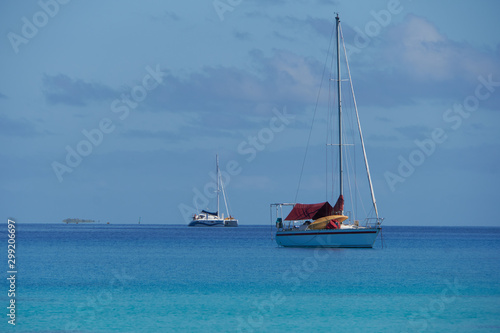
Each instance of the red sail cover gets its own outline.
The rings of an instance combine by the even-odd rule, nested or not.
[[[295,204],[292,210],[284,220],[303,220],[310,219],[315,220],[320,218],[326,216],[332,215],[333,207],[327,202],[321,202],[323,203],[311,204]]]
[[[343,195],[340,195],[333,209],[334,214],[337,215],[341,215],[343,211],[344,207],[344,200]]]

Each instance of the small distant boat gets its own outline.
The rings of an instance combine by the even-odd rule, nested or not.
[[[188,224],[188,226],[193,227],[224,227],[224,219],[221,217],[219,217],[218,212],[211,212],[204,210],[202,210],[200,214],[196,214],[193,216],[193,220]]]
[[[361,146],[364,159],[365,171],[367,175],[367,184],[370,190],[372,205],[372,216],[366,218],[362,224],[351,215],[344,211],[344,163],[352,168],[355,161],[348,155],[346,161],[343,161],[343,150],[355,144],[342,143],[345,133],[343,133],[341,93],[340,58],[340,39],[341,35],[340,20],[337,13],[336,20],[337,62],[337,78],[330,78],[330,82],[337,81],[337,99],[338,115],[334,122],[334,112],[331,113],[329,126],[331,130],[338,129],[335,137],[332,133],[327,136],[328,146],[334,146],[338,151],[338,161],[337,170],[333,167],[335,155],[331,150],[327,150],[327,156],[331,156],[332,162],[332,190],[334,181],[338,181],[339,189],[339,196],[333,208],[328,201],[312,204],[290,203],[281,203],[271,204],[271,222],[276,216],[276,241],[279,246],[289,247],[371,248],[380,232],[383,219],[379,217],[364,144],[348,63],[346,58],[346,64],[352,95],[355,113],[350,118],[353,128],[349,133],[355,138],[353,133],[358,132],[359,136],[358,140]],[[356,190],[351,190],[351,183],[349,183],[349,197],[355,196],[358,191],[357,179],[353,186]],[[283,211],[293,207],[283,221]],[[334,175],[334,170],[338,171],[338,179]],[[328,172],[325,184],[328,189]],[[333,142],[334,138],[338,138],[338,142]],[[353,211],[357,206],[352,204]],[[339,123],[334,125],[335,121]]]
[[[96,220],[85,219],[72,218],[68,218],[63,220],[63,222],[67,224],[72,223],[78,224],[81,223],[94,223],[95,221]]]
[[[217,212],[210,212],[206,210],[202,210],[199,214],[195,214],[192,221],[187,225],[190,227],[238,227],[238,220],[231,216],[229,213],[226,197],[224,189],[224,185],[221,178],[219,167],[219,162],[218,155],[216,155],[217,191]],[[219,215],[220,197],[220,193],[222,193],[225,205],[226,211],[228,217],[225,218],[223,213]]]

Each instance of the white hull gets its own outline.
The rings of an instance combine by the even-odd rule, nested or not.
[[[277,231],[276,236],[276,241],[280,246],[289,247],[316,247],[339,248],[372,248],[381,229],[380,227],[376,228],[343,229],[325,230],[305,230],[301,231],[295,230]]]
[[[231,220],[205,220],[201,219],[203,220],[195,220],[191,221],[188,225],[190,227],[238,227],[238,220],[235,219]]]
[[[222,220],[193,220],[187,225],[190,227],[224,227],[224,221]]]

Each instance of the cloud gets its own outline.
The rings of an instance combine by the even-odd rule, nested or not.
[[[485,76],[492,74],[494,79],[498,81],[500,77],[500,65],[497,52],[485,49],[480,49],[466,43],[453,41],[439,31],[436,26],[424,18],[411,14],[406,17],[401,23],[389,26],[377,38],[377,43],[372,42],[357,54],[353,53],[350,60],[357,94],[366,103],[378,106],[393,106],[414,104],[417,99],[448,99],[461,101],[467,96],[473,93],[480,75]],[[352,36],[345,42],[354,41]]]
[[[410,13],[402,21],[383,28],[378,36],[371,38],[369,43],[350,56],[350,62],[357,98],[365,105],[372,106],[393,107],[407,105],[414,105],[417,101],[433,99],[461,101],[473,92],[478,82],[478,77],[492,74],[495,81],[500,80],[500,64],[497,59],[500,52],[500,44],[495,50],[483,49],[467,43],[454,41],[444,34],[429,20]],[[267,13],[251,12],[247,15],[259,16],[274,23],[280,27],[273,32],[274,37],[287,42],[294,42],[297,38],[296,32],[311,31],[313,36],[331,37],[334,20],[308,16],[303,18],[281,15],[273,16]],[[315,76],[314,91],[317,92],[320,75],[318,68],[323,68],[323,57],[311,61],[306,59]],[[354,46],[358,31],[347,25],[343,28],[346,45]],[[307,98],[302,90],[302,101],[311,103],[315,100],[309,90]],[[498,98],[494,97],[484,103],[484,105],[494,106]],[[303,78],[302,88],[311,86],[307,75]],[[271,82],[259,82],[268,88]],[[270,63],[270,59],[260,61]],[[270,74],[276,68],[271,68]],[[276,92],[275,88],[269,91]],[[279,57],[278,52],[274,57]],[[290,89],[290,85],[285,86]]]
[[[0,135],[7,137],[34,137],[40,135],[39,131],[35,127],[33,123],[23,118],[19,120],[10,119],[4,115],[0,114]]]
[[[194,132],[199,137],[217,140],[229,139],[237,141],[269,125],[269,121],[275,116],[273,109],[282,110],[285,106],[289,114],[303,113],[306,107],[316,100],[321,73],[319,64],[313,58],[306,58],[287,51],[275,50],[269,57],[254,49],[250,54],[251,61],[244,69],[230,66],[208,66],[189,72],[174,73],[164,68],[163,83],[148,93],[147,97],[134,112],[134,122],[127,121],[120,130],[120,135],[124,138],[137,139],[147,143],[155,141],[155,145],[162,140],[170,142],[179,141],[181,137],[184,142],[190,142]],[[42,91],[48,103],[52,105],[60,104],[85,107],[94,102],[119,98],[123,87],[110,87],[61,74],[54,76],[44,75]]]
[[[161,14],[157,15],[151,15],[150,17],[152,21],[155,21],[164,23],[175,22],[180,21],[180,18],[178,14],[172,11],[165,11]]]
[[[386,56],[403,70],[411,77],[417,80],[444,82],[452,80],[474,78],[481,73],[498,72],[498,62],[492,53],[476,49],[469,44],[451,40],[439,32],[436,26],[424,18],[414,15],[408,15],[403,22],[390,29],[387,37]]]
[[[233,67],[208,66],[182,77],[169,73],[165,77],[162,85],[156,89],[146,102],[150,103],[156,111],[193,111],[210,115],[204,121],[216,115],[232,119],[236,124],[241,123],[244,116],[254,116],[261,110],[260,106],[265,105],[284,106],[302,106],[314,102],[316,98],[320,75],[319,65],[315,60],[302,57],[287,51],[275,50],[274,54],[268,58],[259,51],[252,51],[251,56],[253,60],[251,68],[242,69]]]
[[[238,31],[234,31],[233,34],[233,36],[237,39],[241,41],[249,41],[253,38],[251,38],[251,34],[247,32]]]
[[[101,101],[117,97],[118,92],[101,84],[87,82],[81,79],[73,79],[66,75],[60,74],[52,76],[45,73],[42,79],[43,87],[42,91],[47,102],[52,105],[61,104],[76,106],[85,106],[94,101]]]
[[[278,17],[274,19],[274,21],[285,27],[284,31],[288,31],[292,30],[296,31],[300,31],[307,28],[312,30],[315,35],[319,35],[329,39],[332,35],[333,28],[335,27],[335,21],[332,15],[332,19],[317,18],[308,16],[304,19],[290,16],[286,16],[284,17]]]
[[[332,32],[335,26],[335,21],[332,14],[332,18],[327,19],[308,16],[304,18],[300,18],[288,15],[272,15],[266,12],[252,11],[246,13],[245,16],[252,19],[260,18],[270,22],[279,27],[280,28],[272,32],[275,37],[276,37],[286,41],[296,41],[301,34],[305,31],[310,31],[312,37],[322,36],[328,39],[332,36]]]

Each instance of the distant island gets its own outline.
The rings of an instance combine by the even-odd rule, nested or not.
[[[94,220],[90,220],[74,218],[69,218],[62,221],[67,224],[70,223],[76,223],[74,224],[83,223],[93,223],[96,221]]]

